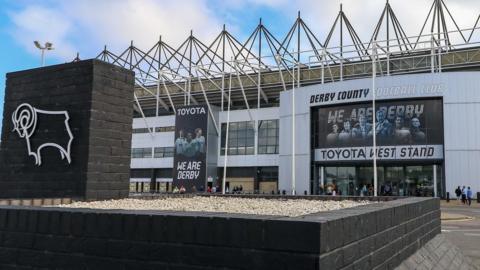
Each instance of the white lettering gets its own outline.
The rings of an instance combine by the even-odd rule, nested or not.
[[[177,115],[183,115],[181,116],[187,115],[204,114],[206,114],[206,111],[204,107],[191,107],[189,108],[181,108],[177,109]]]

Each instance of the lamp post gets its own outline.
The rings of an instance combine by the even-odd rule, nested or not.
[[[43,67],[45,63],[44,56],[45,58],[45,51],[48,50],[52,50],[55,48],[51,47],[54,45],[53,44],[49,42],[45,42],[45,45],[43,46],[38,42],[40,41],[34,41],[34,44],[37,48],[41,50],[41,66]]]
[[[376,127],[376,111],[375,107],[376,97],[376,74],[377,70],[376,67],[377,49],[377,45],[376,41],[374,41],[373,45],[372,72],[372,101],[373,117],[372,121],[373,135],[373,159],[374,189],[374,197],[378,196],[378,189],[377,166],[377,157],[376,132],[377,132]]]

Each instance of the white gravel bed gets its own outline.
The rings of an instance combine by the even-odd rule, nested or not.
[[[307,200],[301,199],[280,200],[276,199],[268,199],[256,198],[257,199],[244,198],[206,197],[200,196],[189,198],[166,198],[149,200],[137,199],[127,199],[89,202],[75,202],[71,204],[59,205],[59,207],[76,208],[105,209],[146,210],[192,211],[234,213],[243,214],[266,215],[274,215],[294,217],[324,211],[328,211],[368,204],[372,202],[366,201],[352,201],[348,200],[336,201]]]

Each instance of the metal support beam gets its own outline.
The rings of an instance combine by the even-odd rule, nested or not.
[[[217,135],[218,136],[220,135],[219,126],[218,128],[217,122],[213,114],[213,111],[210,103],[206,94],[204,86],[202,82],[202,79],[199,79],[199,81],[204,98],[207,104],[208,110],[209,108],[209,113],[211,117],[214,124]],[[197,78],[199,78],[198,73],[198,67],[195,66],[195,71]]]
[[[235,61],[235,67],[236,74],[240,87],[244,100],[249,116],[251,121],[254,121],[254,119],[251,112],[247,97],[246,96],[242,81],[240,77],[240,75],[238,69],[238,62]]]
[[[147,121],[144,113],[139,102],[137,97],[135,93],[134,94],[134,100],[137,106],[137,107],[141,114],[145,124],[146,128],[147,128],[152,139],[154,138],[154,132],[153,128],[150,128]]]
[[[162,104],[162,106],[165,110],[169,111],[169,106],[160,98],[158,98],[157,103],[158,101],[161,106]],[[156,94],[155,94],[148,89],[144,86],[141,84],[137,84],[138,86],[149,93],[153,96],[156,97]],[[140,107],[140,104],[139,105]]]

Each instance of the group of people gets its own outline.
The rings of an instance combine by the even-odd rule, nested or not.
[[[219,185],[214,186],[212,185],[213,186],[208,186],[207,189],[207,193],[214,193],[221,192],[221,189]]]
[[[228,195],[229,193],[234,194],[239,194],[243,193],[243,186],[241,185],[239,186],[234,186],[232,190],[230,191],[228,185],[225,190],[225,191]],[[209,193],[217,193],[222,192],[220,185],[214,185],[210,186],[207,186],[207,188],[206,192]],[[178,194],[182,194],[186,193],[186,189],[182,184],[180,187],[176,186],[173,187],[172,192],[173,193]],[[193,193],[202,192],[204,191],[203,185],[198,189],[197,190],[196,186],[192,186],[189,192]]]
[[[365,184],[359,189],[354,187],[353,183],[349,183],[348,187],[346,191],[346,194],[343,193],[341,188],[340,188],[334,183],[329,183],[324,186],[320,185],[318,189],[318,194],[321,195],[326,195],[339,196],[343,195],[352,196],[372,196],[373,194],[374,188],[373,190],[373,185],[369,184],[365,185]]]
[[[234,194],[238,194],[243,193],[243,187],[242,185],[238,186],[234,186],[232,190],[231,191],[228,185],[225,188],[225,193],[230,194],[228,193]],[[222,192],[221,187],[218,185],[214,186],[210,186],[207,188],[207,192],[209,193],[213,193]]]
[[[409,125],[406,125],[404,116],[396,116],[393,126],[388,119],[387,119],[383,110],[378,110],[376,113],[376,120],[375,129],[377,140],[394,142],[397,144],[414,144],[420,142],[424,142],[426,137],[425,133],[421,129],[421,123],[419,118],[413,116],[409,121]],[[360,115],[358,118],[358,122],[354,124],[353,121],[348,119],[343,121],[343,129],[340,131],[339,123],[333,123],[332,128],[332,132],[327,135],[326,139],[327,145],[333,146],[338,145],[345,145],[354,144],[357,142],[372,138],[373,134],[373,125],[367,121],[366,115]]]
[[[186,189],[183,185],[179,188],[176,186],[173,188],[172,193],[176,193],[183,194],[186,192]]]
[[[339,184],[334,181],[325,185],[326,186],[320,185],[318,188],[317,194],[322,195],[332,195],[361,196],[373,196],[374,192],[374,185],[365,183],[355,186],[353,182],[349,182],[348,184]],[[425,186],[421,184],[412,185],[408,186],[404,185],[398,185],[397,183],[387,182],[379,185],[378,194],[382,196],[425,196],[423,197],[433,196],[433,189]]]
[[[457,198],[457,202],[461,200],[462,204],[468,204],[470,207],[473,197],[473,192],[471,188],[469,187],[466,188],[464,185],[461,189],[459,185],[455,191],[455,193]]]
[[[201,128],[196,128],[194,132],[195,134],[195,138],[193,138],[193,134],[190,132],[187,133],[185,138],[185,133],[183,129],[179,131],[178,137],[175,141],[175,146],[176,154],[183,155],[187,157],[193,157],[199,153],[205,153],[205,137],[203,136],[203,132]]]

